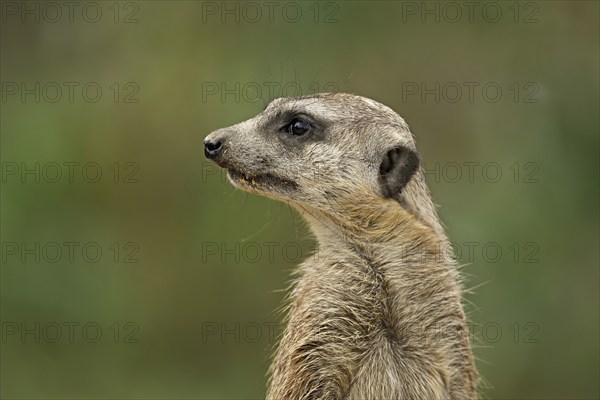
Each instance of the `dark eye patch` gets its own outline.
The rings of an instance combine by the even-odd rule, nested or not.
[[[325,121],[320,120],[298,108],[290,108],[285,110],[279,110],[270,115],[268,119],[263,126],[263,132],[268,135],[277,134],[277,138],[285,145],[295,146],[306,141],[320,141],[324,139],[324,133],[329,124]]]

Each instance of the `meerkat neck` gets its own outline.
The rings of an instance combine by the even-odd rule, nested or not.
[[[332,212],[301,208],[303,215],[308,220],[320,247],[333,248],[341,243],[346,243],[363,251],[380,248],[397,251],[399,247],[404,246],[406,251],[413,250],[414,255],[422,256],[424,250],[428,254],[444,255],[444,262],[452,262],[452,254],[449,242],[434,210],[427,212],[427,220],[423,220],[422,215],[415,215],[413,210],[407,211],[397,200],[373,198],[360,203],[337,201],[337,205],[340,209]]]

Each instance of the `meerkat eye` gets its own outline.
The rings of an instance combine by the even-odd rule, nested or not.
[[[310,123],[298,118],[294,118],[285,128],[288,133],[295,136],[301,136],[305,134],[310,131],[312,127]]]

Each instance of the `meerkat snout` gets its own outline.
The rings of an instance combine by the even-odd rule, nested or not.
[[[214,141],[210,140],[205,140],[204,145],[205,143],[205,148],[204,150],[206,157],[210,159],[214,159],[218,157],[221,152],[223,148],[223,142],[219,140]]]
[[[204,152],[206,157],[211,160],[217,162],[220,166],[219,160],[225,151],[227,139],[227,136],[231,133],[226,129],[220,129],[207,136],[204,141]]]

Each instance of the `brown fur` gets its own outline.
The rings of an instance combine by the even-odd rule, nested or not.
[[[461,297],[460,279],[449,244],[438,218],[420,168],[396,195],[389,199],[382,195],[379,165],[384,154],[393,145],[416,151],[408,126],[390,109],[371,100],[347,94],[326,94],[309,97],[275,100],[259,117],[214,133],[209,138],[221,138],[227,147],[216,162],[230,170],[230,181],[242,189],[286,201],[298,208],[310,223],[319,243],[319,251],[300,265],[290,294],[287,324],[272,364],[267,399],[476,399],[477,379]],[[268,122],[273,115],[289,109],[314,116],[321,128],[310,141],[277,136]],[[306,172],[316,165],[324,168],[318,176]],[[241,177],[231,171],[244,172]]]

